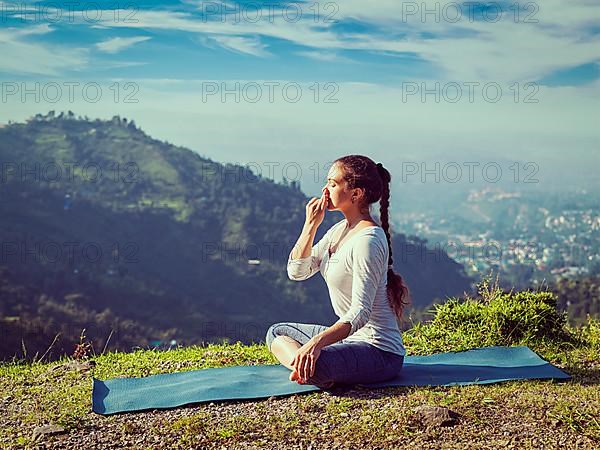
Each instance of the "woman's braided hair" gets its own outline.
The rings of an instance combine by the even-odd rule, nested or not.
[[[389,218],[389,208],[391,173],[380,163],[376,163],[368,157],[360,155],[348,155],[337,159],[332,163],[339,165],[349,190],[360,188],[364,189],[364,196],[361,210],[367,214],[370,204],[380,201],[380,221],[387,238],[389,249],[387,288],[388,300],[397,317],[401,318],[405,306],[409,304],[410,292],[401,275],[394,272],[392,267],[393,263]]]

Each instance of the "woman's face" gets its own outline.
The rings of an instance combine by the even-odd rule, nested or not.
[[[327,175],[327,181],[326,185],[323,189],[323,191],[327,190],[329,194],[329,200],[327,204],[327,211],[340,210],[344,210],[349,207],[354,206],[351,201],[352,192],[346,190],[346,183],[342,177],[342,173],[339,169],[338,165],[333,165],[330,169]]]

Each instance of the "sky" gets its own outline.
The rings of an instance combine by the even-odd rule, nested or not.
[[[384,164],[398,180],[405,178],[407,167],[434,168],[437,163],[463,166],[466,161],[501,165],[507,178],[515,164],[526,172],[533,165],[546,183],[561,172],[573,180],[596,177],[594,166],[600,162],[600,3],[596,0],[545,0],[538,2],[443,2],[425,1],[251,2],[186,0],[181,2],[115,1],[0,2],[0,123],[24,120],[40,112],[69,110],[94,118],[109,118],[116,114],[132,119],[150,136],[189,148],[216,161],[247,165],[274,179],[299,179],[312,195],[318,194],[330,161],[345,154],[360,153]],[[420,175],[409,172],[413,182]]]

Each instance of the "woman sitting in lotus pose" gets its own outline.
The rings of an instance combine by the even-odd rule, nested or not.
[[[388,216],[391,174],[380,164],[362,155],[348,155],[334,161],[327,175],[327,183],[320,199],[314,197],[306,204],[306,219],[302,232],[288,259],[287,270],[289,278],[296,281],[306,280],[319,270],[327,284],[333,308],[339,320],[331,326],[290,322],[275,323],[267,330],[266,343],[269,349],[283,365],[291,370],[290,380],[303,384],[311,384],[326,389],[338,384],[373,383],[395,378],[402,368],[405,354],[401,331],[396,319],[402,316],[405,298],[411,295],[401,276],[393,271]],[[345,218],[331,227],[317,244],[313,246],[316,230],[323,221],[326,210],[342,212]],[[380,200],[380,227],[370,216],[369,205]]]

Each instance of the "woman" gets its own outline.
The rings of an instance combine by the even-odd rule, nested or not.
[[[289,257],[287,267],[289,278],[296,281],[305,280],[320,271],[327,284],[333,308],[340,319],[331,326],[286,322],[272,324],[266,335],[267,346],[282,364],[291,370],[290,380],[303,384],[312,384],[324,389],[346,384],[379,382],[394,378],[401,370],[406,352],[396,317],[400,318],[405,305],[404,301],[410,294],[401,277],[392,270],[392,256],[388,217],[391,174],[380,164],[362,155],[350,155],[335,159],[327,175],[327,184],[320,199],[312,198],[306,206],[306,221],[300,236]],[[324,219],[325,210],[342,212],[345,218],[331,227],[317,244],[312,246],[317,229]],[[370,216],[369,205],[380,200],[381,228]]]

